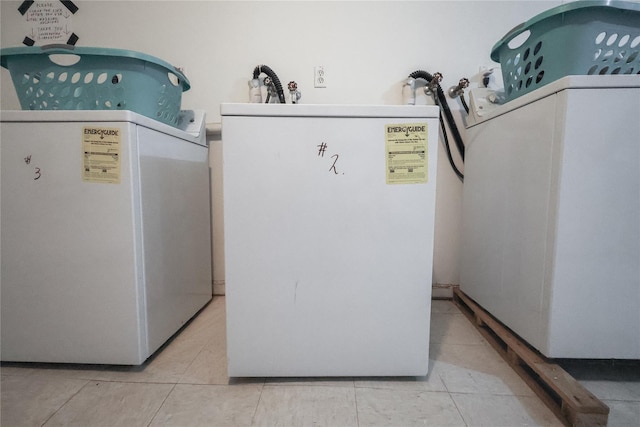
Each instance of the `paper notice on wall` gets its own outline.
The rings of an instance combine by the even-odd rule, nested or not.
[[[73,33],[72,26],[72,18],[74,9],[70,9],[64,2],[51,0],[38,0],[31,2],[23,2],[29,4],[24,12],[24,16],[27,27],[27,36],[37,45],[43,45],[55,43],[66,43]]]
[[[117,128],[89,127],[84,127],[82,144],[83,154],[83,181],[87,182],[120,184],[121,176],[121,130]]]
[[[428,182],[428,156],[427,123],[414,123],[412,124],[391,124],[385,126],[386,153],[386,184],[409,184],[424,183]]]

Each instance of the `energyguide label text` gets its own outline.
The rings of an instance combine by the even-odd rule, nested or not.
[[[83,181],[87,182],[119,184],[121,179],[121,130],[117,128],[91,127],[84,127],[82,144],[83,154]]]
[[[385,126],[386,156],[386,184],[405,184],[428,183],[428,156],[427,123],[405,123],[403,124],[390,124]]]

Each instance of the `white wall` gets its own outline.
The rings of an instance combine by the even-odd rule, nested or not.
[[[75,0],[79,10],[72,18],[72,29],[79,37],[78,46],[94,46],[130,49],[153,55],[184,69],[193,88],[183,96],[183,109],[206,109],[209,123],[218,123],[220,102],[248,102],[248,81],[255,65],[268,64],[285,84],[294,79],[301,90],[303,103],[401,104],[401,82],[411,72],[422,69],[431,73],[439,71],[445,76],[442,85],[445,90],[465,75],[477,84],[479,67],[496,65],[488,58],[492,47],[510,28],[563,1],[281,1],[87,1]],[[434,266],[434,284],[455,284],[459,282],[458,257],[459,253],[462,185],[453,173],[441,148],[439,160]],[[212,133],[211,142],[214,176],[214,281],[222,285],[224,278],[222,245],[220,165],[221,142]],[[0,43],[2,47],[20,46],[26,31],[26,24],[17,10],[22,1],[0,1]],[[7,71],[2,69],[0,108],[5,109],[20,108]],[[322,64],[326,69],[328,85],[325,89],[313,89],[313,68]],[[456,100],[451,104],[464,137],[464,121]]]

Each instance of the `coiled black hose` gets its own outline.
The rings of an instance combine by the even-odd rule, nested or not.
[[[465,151],[465,147],[458,129],[448,104],[444,93],[440,85],[437,83],[436,97],[436,101],[443,113],[451,131],[457,148],[464,163]],[[433,76],[427,72],[422,70],[416,70],[408,76],[415,79],[418,78],[422,78],[429,82],[433,79]]]
[[[265,73],[266,75],[270,77],[275,87],[280,103],[284,104],[286,103],[283,88],[279,79],[274,71],[269,67],[265,65],[259,65],[254,68],[253,74],[253,78],[257,79],[261,73]]]

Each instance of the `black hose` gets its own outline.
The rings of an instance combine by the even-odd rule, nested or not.
[[[448,139],[447,135],[446,130],[445,124],[442,116],[440,114],[439,119],[440,123],[443,133],[443,138],[447,156],[450,163],[455,173],[461,181],[464,181],[464,176],[457,167],[453,159]]]
[[[459,96],[460,99],[464,109],[465,109],[466,113],[469,114],[469,108],[464,97],[464,95],[462,92]]]
[[[279,79],[274,71],[269,67],[265,65],[259,65],[254,68],[253,74],[253,78],[257,79],[261,73],[264,73],[271,78],[272,81],[275,86],[276,90],[280,103],[284,104],[286,103],[283,88]]]
[[[444,92],[438,83],[437,85],[436,96],[434,97],[437,103],[440,107],[448,124],[454,139],[457,148],[464,163],[465,151],[465,147],[458,129],[448,104]],[[414,78],[422,78],[429,82],[433,79],[432,75],[425,71],[417,70],[410,74],[409,77]]]

